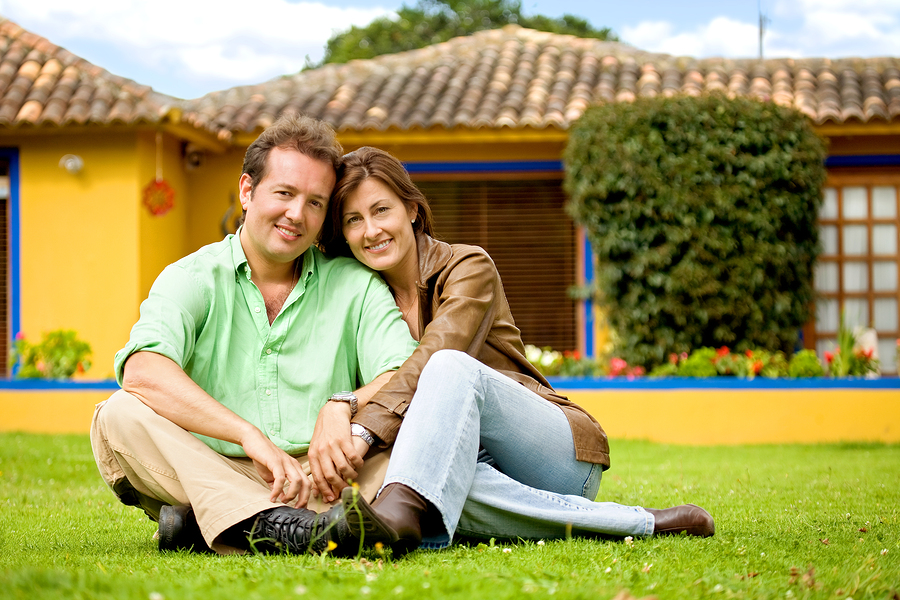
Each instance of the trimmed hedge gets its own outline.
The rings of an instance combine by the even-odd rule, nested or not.
[[[790,353],[796,345],[800,328],[809,320],[814,303],[813,269],[820,250],[816,223],[825,177],[825,145],[802,114],[772,103],[714,94],[698,97],[674,96],[606,104],[589,109],[572,128],[565,155],[568,210],[575,221],[585,227],[597,256],[597,295],[618,340],[617,355],[648,368],[664,363],[669,355],[703,347],[730,346],[739,352],[752,347]]]

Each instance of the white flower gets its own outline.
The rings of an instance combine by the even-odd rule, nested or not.
[[[308,590],[306,586],[302,585],[299,585],[295,587],[294,592],[299,595],[303,595],[307,593]]]
[[[607,567],[604,572],[607,573],[611,573],[612,570],[611,567]]]
[[[541,349],[533,345],[526,345],[525,350],[527,360],[532,363],[536,363],[540,361],[542,354]]]
[[[503,548],[502,552],[507,554],[512,552],[512,549],[510,548]]]
[[[371,582],[377,579],[377,575],[373,573],[367,573],[365,577],[367,582]]]
[[[367,595],[371,593],[371,589],[367,586],[362,586],[364,587],[360,588],[360,593],[363,595]]]
[[[538,546],[543,546],[545,545],[545,541],[543,540],[539,540],[537,543]]]
[[[882,549],[880,554],[882,555],[886,555],[888,553],[888,549],[884,548],[886,549]]]
[[[160,593],[154,591],[149,594],[149,600],[164,600],[164,596]]]
[[[626,536],[624,539],[625,544],[630,546],[633,545],[633,537],[631,536]]]

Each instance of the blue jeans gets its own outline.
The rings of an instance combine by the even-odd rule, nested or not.
[[[564,538],[568,528],[575,534],[652,535],[655,518],[642,508],[596,501],[602,466],[576,460],[571,428],[561,408],[464,353],[452,350],[435,352],[422,372],[415,395],[401,426],[384,482],[408,485],[433,504],[441,514],[445,535],[423,539],[423,548],[437,548],[449,546],[456,532],[467,536],[509,538]]]

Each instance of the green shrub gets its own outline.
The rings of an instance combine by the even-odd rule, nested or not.
[[[794,378],[815,377],[820,377],[824,376],[825,372],[814,350],[805,349],[798,352],[792,357],[789,366],[789,376]]]
[[[608,104],[590,108],[572,128],[565,155],[568,210],[578,224],[585,226],[597,256],[597,298],[621,344],[615,353],[630,363],[652,367],[662,364],[670,353],[680,354],[692,348],[732,346],[739,352],[751,348],[790,352],[796,343],[799,329],[809,320],[814,299],[813,266],[819,252],[817,217],[825,175],[825,146],[802,114],[775,104],[710,94],[699,98],[677,96]]]
[[[16,337],[10,353],[10,367],[18,366],[17,378],[27,378],[61,379],[70,377],[77,373],[83,373],[92,366],[90,361],[91,349],[89,344],[79,339],[76,332],[71,330],[55,330],[44,334],[42,340],[36,344],[30,343],[21,332]]]

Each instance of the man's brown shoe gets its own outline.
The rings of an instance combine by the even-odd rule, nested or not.
[[[644,509],[655,516],[654,535],[674,535],[684,532],[688,535],[704,537],[712,536],[715,532],[714,520],[708,512],[701,507],[691,504],[687,504],[665,509]]]

